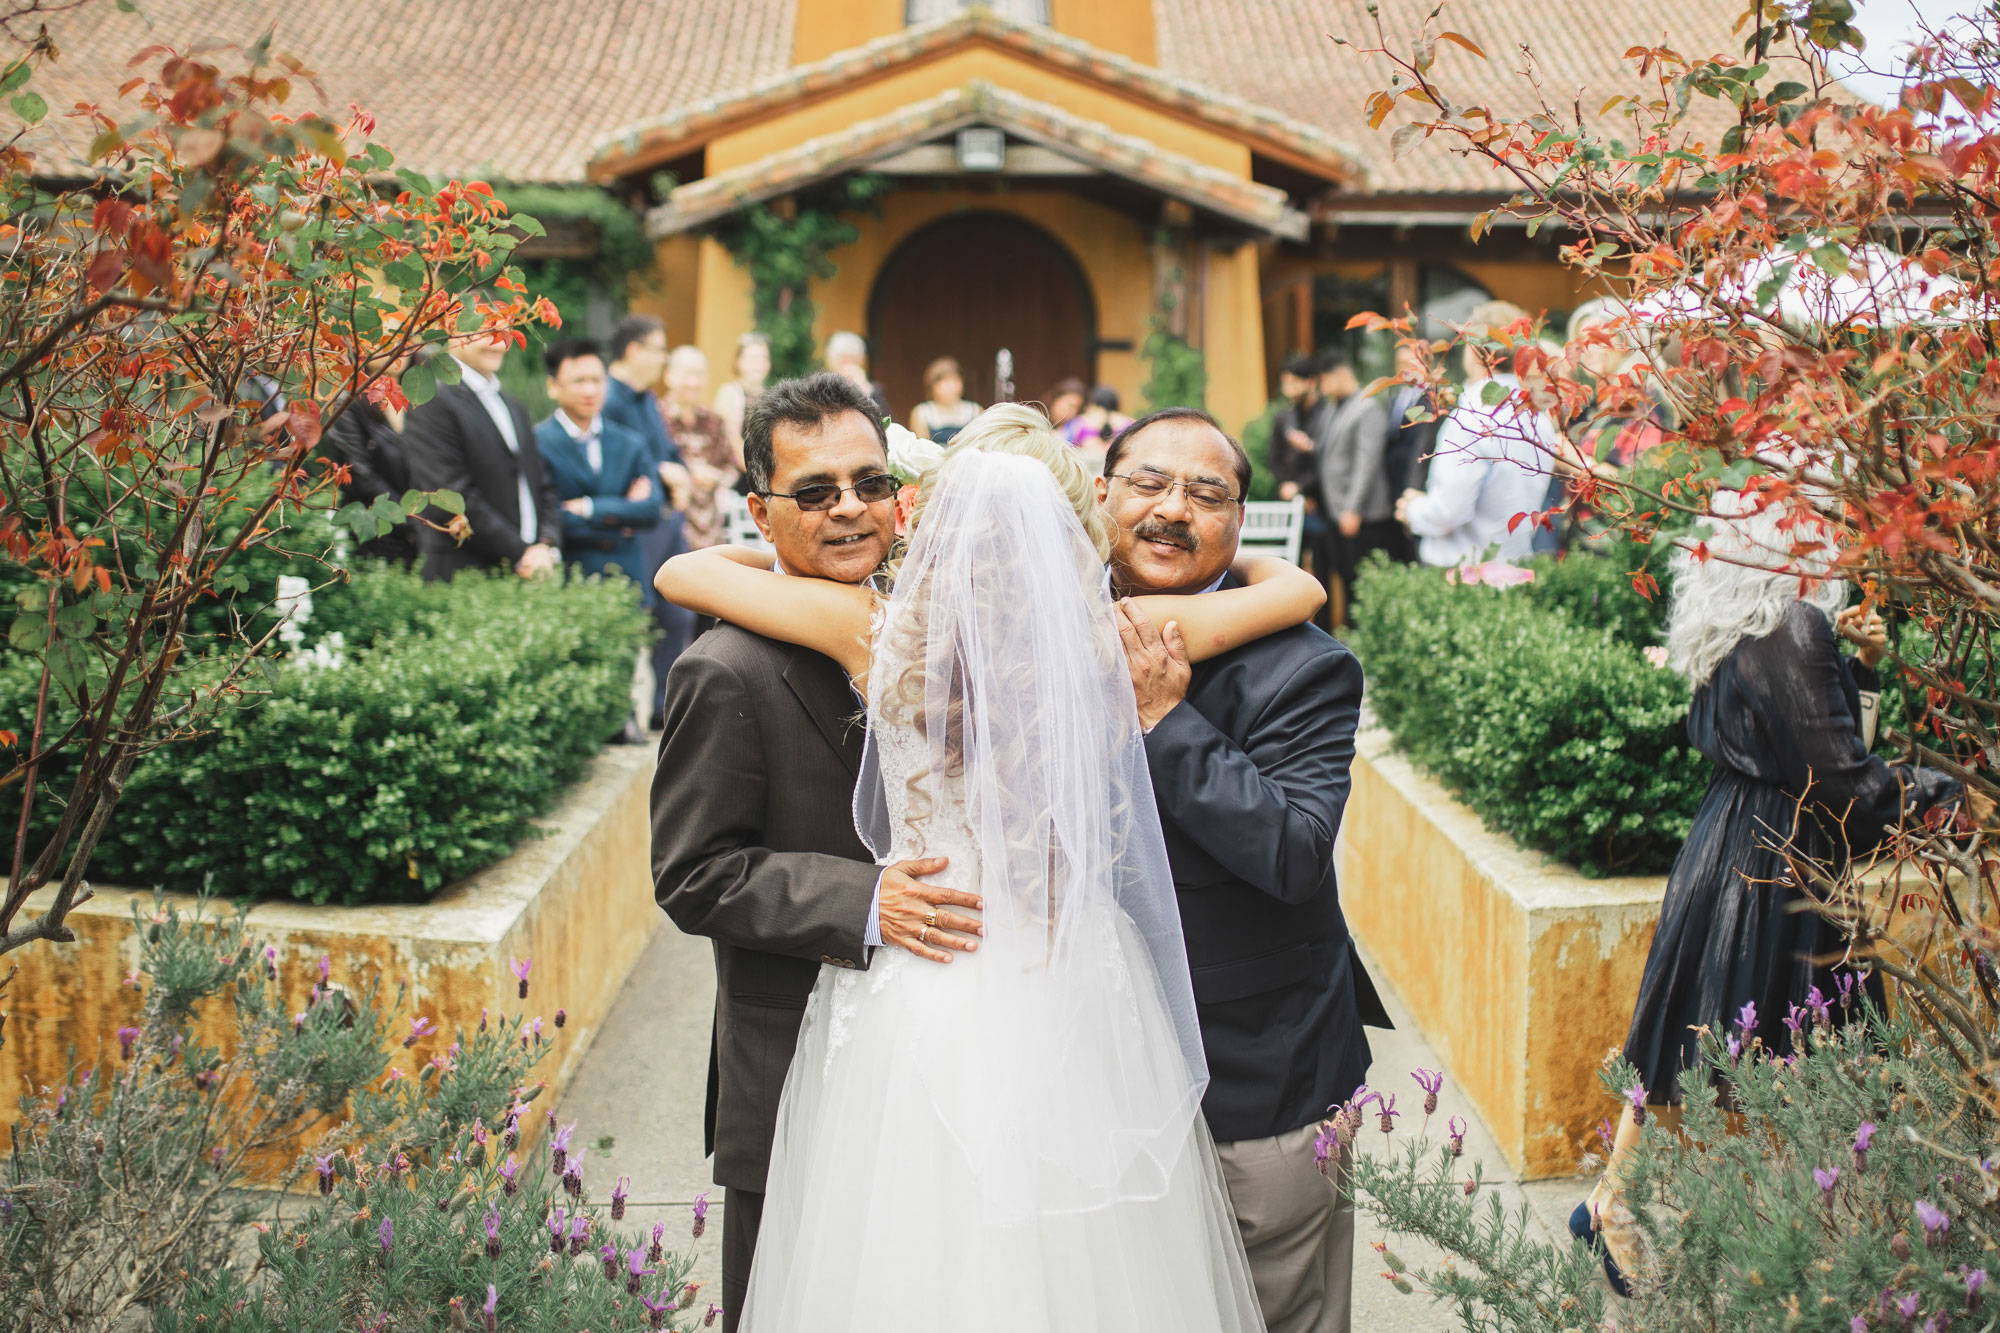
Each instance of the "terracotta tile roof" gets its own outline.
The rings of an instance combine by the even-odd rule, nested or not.
[[[686,230],[753,202],[779,195],[878,160],[966,125],[989,125],[1065,153],[1075,159],[1276,236],[1303,240],[1309,227],[1306,215],[1290,207],[1285,192],[1161,149],[1150,143],[980,79],[968,84],[723,173],[682,186],[649,215],[649,228],[656,236]]]
[[[1169,73],[1241,95],[1315,126],[1355,150],[1365,165],[1364,190],[1371,193],[1440,193],[1506,190],[1489,167],[1451,154],[1436,139],[1393,161],[1388,142],[1399,113],[1378,132],[1368,129],[1364,107],[1367,94],[1387,83],[1387,72],[1330,36],[1376,45],[1366,0],[1154,0],[1159,65]],[[1453,0],[1437,21],[1480,44],[1487,60],[1440,43],[1436,70],[1465,104],[1484,104],[1503,114],[1532,110],[1532,89],[1521,76],[1523,45],[1532,49],[1550,102],[1570,106],[1581,87],[1587,114],[1615,93],[1636,91],[1636,72],[1622,54],[1633,45],[1670,44],[1687,57],[1742,50],[1733,28],[1744,0]],[[1379,0],[1385,31],[1406,46],[1437,0]]]
[[[802,99],[975,40],[989,42],[1090,80],[1139,94],[1150,101],[1261,142],[1270,150],[1292,156],[1337,178],[1353,175],[1352,149],[1314,122],[1272,109],[1251,98],[1108,52],[1040,25],[1022,24],[979,8],[885,36],[817,62],[795,67],[756,84],[725,91],[648,120],[639,118],[600,145],[592,166],[600,176],[680,154],[725,127],[767,112],[786,109]]]
[[[58,120],[78,100],[112,103],[133,53],[158,41],[186,45],[208,37],[245,44],[275,26],[274,50],[294,53],[319,74],[324,101],[308,87],[294,90],[293,105],[340,113],[356,102],[378,117],[377,137],[405,164],[426,172],[487,175],[525,181],[569,182],[583,179],[590,146],[623,125],[766,78],[789,63],[795,0],[435,0],[143,0],[144,18],[99,3],[48,18],[63,57],[38,82]],[[59,125],[60,143],[42,146],[74,158],[84,139]]]

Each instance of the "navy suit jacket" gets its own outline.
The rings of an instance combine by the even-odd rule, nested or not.
[[[606,422],[616,424],[639,437],[656,464],[662,462],[682,463],[683,459],[654,396],[634,389],[613,377],[607,376],[606,396],[602,414]]]
[[[563,557],[572,570],[603,575],[613,567],[642,587],[648,604],[651,599],[642,544],[637,533],[660,523],[659,482],[649,449],[639,437],[608,420],[600,419],[602,470],[591,469],[585,448],[552,416],[536,427],[536,441],[560,501],[589,496],[593,502],[593,513],[588,517],[562,510]],[[653,491],[645,500],[627,500],[626,493],[634,479],[648,479]]]
[[[1359,662],[1342,644],[1307,624],[1281,632],[1195,666],[1186,698],[1156,725],[1145,742],[1181,914],[1210,1081],[1202,1108],[1217,1141],[1235,1142],[1284,1134],[1319,1120],[1363,1081],[1371,1056],[1361,1025],[1390,1026],[1378,995],[1355,954],[1338,900],[1332,853],[1347,796],[1363,680]]]

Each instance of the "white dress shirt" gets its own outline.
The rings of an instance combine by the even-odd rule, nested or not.
[[[509,450],[519,458],[522,444],[517,436],[513,415],[503,396],[497,381],[458,361],[463,384],[472,390],[494,422]],[[520,516],[519,535],[525,544],[535,545],[538,537],[538,515],[524,467],[517,467],[518,502]]]
[[[557,408],[553,416],[562,429],[573,439],[582,443],[588,464],[592,472],[601,475],[603,470],[603,459],[601,425],[602,421],[601,413],[593,417],[587,428],[578,426],[563,409]],[[585,517],[594,516],[594,499],[585,495]]]
[[[1497,382],[1511,395],[1520,387],[1515,376],[1503,375],[1466,384],[1457,406],[1439,427],[1425,493],[1411,502],[1405,514],[1408,527],[1420,538],[1419,557],[1425,565],[1453,567],[1481,559],[1494,547],[1493,559],[1508,563],[1531,556],[1534,524],[1526,519],[1509,531],[1508,525],[1516,514],[1539,512],[1545,505],[1557,436],[1545,413],[1523,414],[1512,400],[1490,408],[1481,401],[1486,383]]]

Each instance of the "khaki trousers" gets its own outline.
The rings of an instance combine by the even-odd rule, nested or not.
[[[1316,1169],[1313,1149],[1319,1126],[1314,1124],[1276,1137],[1218,1144],[1217,1151],[1247,1253],[1251,1277],[1269,1333],[1349,1333],[1354,1212],[1349,1191]]]

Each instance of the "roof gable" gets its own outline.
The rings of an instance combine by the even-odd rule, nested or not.
[[[1353,153],[1318,128],[1252,102],[1164,72],[1037,25],[1022,24],[974,9],[866,43],[859,47],[631,125],[600,142],[592,156],[591,175],[600,180],[650,169],[764,118],[797,111],[807,104],[973,46],[997,48],[1246,142],[1256,151],[1330,180],[1352,180],[1357,173]]]

